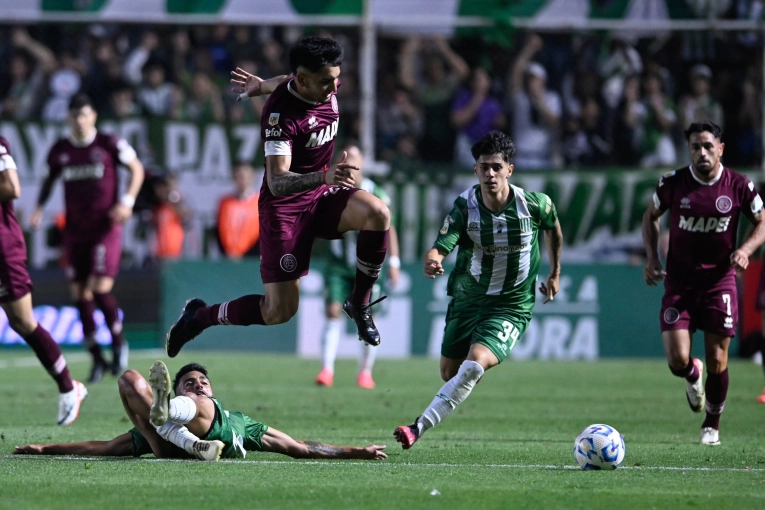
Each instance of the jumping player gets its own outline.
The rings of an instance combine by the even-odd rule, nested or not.
[[[694,122],[684,131],[692,163],[687,167],[669,173],[661,178],[642,221],[643,242],[648,256],[643,279],[650,286],[664,279],[665,288],[660,315],[662,339],[670,370],[673,374],[686,379],[686,396],[691,409],[696,413],[706,408],[706,417],[701,427],[700,443],[704,445],[719,445],[719,421],[724,408],[729,382],[727,363],[730,340],[735,335],[738,318],[736,271],[746,270],[750,256],[765,240],[765,224],[763,220],[763,202],[749,179],[723,166],[721,160],[725,146],[720,140],[722,130],[712,122]],[[669,248],[665,273],[658,256],[659,218],[669,209]],[[704,363],[698,358],[691,359],[692,333],[698,329],[704,332],[707,379],[703,384]],[[734,248],[741,213],[755,225],[754,231],[739,248]]]
[[[180,318],[170,330],[166,346],[169,357],[175,357],[184,345],[208,327],[218,325],[272,325],[287,322],[297,311],[299,299],[299,278],[308,273],[313,238],[340,239],[345,231],[358,231],[356,275],[353,290],[343,304],[343,311],[356,322],[360,340],[372,345],[380,344],[379,333],[372,319],[369,298],[385,258],[388,245],[390,221],[388,207],[380,199],[356,187],[352,171],[359,169],[345,162],[345,152],[337,165],[330,166],[339,122],[339,111],[336,96],[344,50],[332,38],[304,37],[290,50],[289,61],[294,77],[283,80],[273,89],[279,78],[266,81],[238,69],[232,73],[237,89],[250,96],[271,93],[261,116],[261,131],[265,152],[266,173],[259,200],[259,215],[261,238],[261,273],[266,295],[247,295],[234,300],[209,306],[200,299],[189,299]]]
[[[341,306],[353,287],[355,277],[357,236],[353,233],[347,233],[343,238],[330,241],[330,252],[324,274],[327,319],[322,337],[322,349],[323,367],[316,379],[316,384],[323,386],[332,386],[334,378],[334,366],[341,332],[345,322],[341,317]],[[376,347],[364,344],[357,377],[357,385],[362,388],[371,389],[375,387],[372,371],[376,356]],[[394,288],[397,284],[400,268],[399,247],[395,227],[391,224],[390,236],[389,256],[387,260],[389,281]],[[353,170],[354,180],[358,187],[370,193],[389,205],[391,200],[384,189],[369,178],[363,178],[361,170]],[[361,169],[363,165],[363,155],[357,145],[351,144],[344,149],[347,154],[346,162]],[[383,287],[377,282],[373,288],[371,299],[376,301],[381,295]]]
[[[295,458],[382,460],[387,457],[384,452],[385,446],[373,445],[366,447],[338,446],[310,441],[298,441],[284,433],[260,423],[241,413],[225,410],[219,400],[215,398],[207,370],[199,364],[191,363],[181,368],[171,383],[166,365],[158,360],[152,367],[149,383],[136,370],[128,370],[119,378],[119,390],[126,413],[135,426],[132,430],[109,441],[91,441],[67,444],[30,445],[16,447],[13,454],[113,456],[140,456],[151,453],[160,458],[196,458],[215,462],[221,455],[225,458],[243,458],[249,450],[278,453]],[[170,387],[178,396],[169,400]]]
[[[453,209],[446,218],[433,247],[425,256],[424,273],[430,279],[445,273],[441,262],[455,247],[459,247],[456,264],[449,277],[447,292],[452,298],[448,307],[441,353],[440,373],[445,383],[431,403],[412,425],[398,427],[393,434],[404,449],[409,449],[429,429],[441,422],[465,400],[486,371],[504,360],[528,326],[535,300],[535,285],[540,265],[539,230],[544,231],[550,262],[550,272],[539,288],[547,303],[553,299],[559,288],[562,235],[555,207],[548,196],[542,193],[526,191],[507,182],[514,170],[515,145],[507,135],[495,132],[483,136],[470,150],[475,160],[474,171],[480,183],[468,189],[455,200]]]
[[[42,184],[37,204],[30,221],[33,228],[39,228],[42,221],[43,209],[57,178],[62,177],[64,182],[66,217],[64,239],[68,275],[72,297],[79,311],[86,345],[93,358],[93,365],[89,380],[90,384],[99,382],[108,366],[95,337],[96,327],[93,317],[95,306],[100,308],[111,333],[113,357],[111,371],[113,375],[119,375],[127,365],[127,346],[122,335],[122,324],[118,315],[118,303],[111,292],[118,272],[122,246],[122,225],[130,218],[136,197],[143,181],[144,171],[134,149],[124,139],[98,132],[96,128],[97,115],[92,102],[87,96],[80,94],[71,99],[69,106],[68,123],[72,134],[55,142],[48,155],[49,173]],[[126,193],[119,198],[118,165],[124,165],[131,175]]]
[[[21,190],[16,165],[13,159],[9,142],[0,136],[0,304],[8,317],[9,324],[13,330],[19,334],[34,351],[43,366],[58,384],[59,393],[58,425],[70,425],[78,416],[81,403],[87,394],[87,390],[83,384],[72,379],[64,357],[59,347],[47,331],[34,319],[31,294],[32,284],[26,265],[27,254],[24,237],[15,215],[13,201],[20,197]]]

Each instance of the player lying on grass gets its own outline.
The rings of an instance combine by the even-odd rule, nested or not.
[[[222,456],[226,458],[243,458],[248,450],[278,453],[295,458],[360,459],[374,460],[386,458],[385,446],[372,445],[367,447],[339,446],[310,441],[297,441],[286,434],[256,421],[241,413],[224,410],[222,404],[215,397],[205,368],[195,362],[182,367],[171,384],[167,368],[163,362],[157,361],[151,366],[150,383],[134,370],[128,370],[119,378],[119,392],[127,414],[136,428],[109,441],[92,441],[64,444],[30,445],[15,448],[14,454],[111,456],[140,456],[151,453],[160,458],[197,458],[201,460],[217,460]],[[175,390],[176,397],[170,399],[170,388]]]

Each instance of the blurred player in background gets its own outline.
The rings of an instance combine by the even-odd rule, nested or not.
[[[32,228],[39,228],[42,222],[44,206],[57,179],[63,177],[66,215],[64,238],[68,275],[72,297],[80,313],[85,343],[94,360],[89,383],[99,382],[109,367],[95,338],[96,326],[93,316],[95,305],[103,312],[105,321],[111,333],[113,357],[110,369],[113,375],[119,375],[127,365],[127,346],[122,335],[122,325],[118,313],[118,303],[111,292],[119,269],[122,245],[122,225],[132,216],[132,209],[144,178],[144,169],[133,148],[124,139],[99,132],[96,128],[97,114],[89,97],[78,93],[70,102],[68,116],[70,134],[53,145],[48,155],[49,174],[43,181],[36,207],[30,219]],[[124,165],[131,173],[126,193],[119,198],[118,165]]]
[[[57,383],[59,390],[59,398],[58,425],[69,425],[77,418],[81,403],[87,394],[86,388],[79,382],[72,379],[64,357],[59,347],[47,331],[34,319],[31,294],[32,284],[26,265],[27,253],[23,233],[15,215],[13,201],[20,197],[21,190],[16,165],[13,159],[10,146],[4,138],[0,136],[0,304],[7,315],[10,327],[32,348],[43,366]]]
[[[347,163],[345,152],[337,165],[331,165],[339,119],[337,94],[343,50],[334,39],[308,36],[291,48],[289,57],[293,78],[278,77],[265,81],[240,69],[232,72],[235,90],[250,97],[271,93],[261,116],[261,134],[264,141],[266,174],[259,199],[261,273],[266,295],[250,295],[209,307],[200,299],[189,299],[181,316],[169,332],[166,348],[170,357],[175,357],[184,345],[210,326],[225,325],[271,325],[285,323],[297,312],[299,300],[299,279],[308,272],[313,238],[337,239],[350,230],[358,231],[356,277],[352,292],[343,305],[344,312],[356,322],[360,340],[372,345],[380,344],[379,333],[371,317],[370,296],[381,269],[388,247],[390,220],[388,207],[377,197],[356,187],[352,172],[356,167]]]
[[[424,272],[429,279],[444,274],[442,260],[458,246],[457,262],[449,277],[447,291],[452,298],[448,307],[441,351],[440,373],[445,383],[431,403],[412,425],[398,427],[393,434],[404,449],[408,449],[428,430],[442,421],[467,399],[475,385],[487,371],[504,360],[528,326],[535,301],[535,285],[540,265],[539,230],[543,231],[550,260],[550,272],[538,290],[546,297],[544,303],[552,301],[559,288],[560,260],[563,238],[555,207],[548,196],[542,193],[526,191],[509,183],[508,179],[514,172],[513,161],[515,146],[509,136],[494,131],[482,137],[471,149],[475,162],[474,168],[479,184],[468,189],[455,200],[453,209],[446,218],[434,245],[425,256]]]
[[[645,282],[651,286],[665,278],[660,320],[663,342],[671,373],[686,380],[686,397],[694,413],[706,408],[706,416],[701,428],[700,444],[719,445],[719,421],[724,408],[729,382],[727,365],[729,344],[737,329],[738,311],[736,272],[746,270],[750,256],[765,240],[765,224],[763,220],[763,202],[749,179],[723,166],[721,160],[725,146],[720,140],[722,131],[716,124],[709,122],[693,122],[685,132],[692,163],[687,167],[666,174],[661,178],[643,219],[642,228],[644,244],[648,257],[644,272]],[[669,209],[669,246],[666,273],[658,257],[659,218]],[[698,328],[704,332],[707,379],[703,382],[704,363],[698,358],[691,358],[692,335]],[[742,214],[754,224],[754,231],[739,248],[735,248],[739,222]]]
[[[341,314],[342,303],[352,290],[355,277],[357,236],[355,232],[347,232],[342,239],[330,240],[330,252],[324,273],[326,304],[326,316],[327,320],[322,337],[323,367],[316,379],[317,384],[323,386],[332,386],[334,378],[334,366],[339,342],[344,323]],[[356,186],[377,197],[389,206],[391,201],[384,189],[369,178],[363,178],[362,171],[364,160],[360,149],[354,143],[345,147],[344,151],[347,155],[346,162],[360,169],[352,171]],[[375,385],[372,375],[372,370],[376,356],[376,347],[365,343],[360,361],[357,383],[362,388],[373,389]],[[390,284],[394,289],[398,283],[400,267],[399,248],[395,227],[391,224],[388,263],[388,275]],[[382,295],[382,289],[380,283],[375,283],[372,291],[371,300],[376,300]]]
[[[149,383],[135,370],[126,371],[119,379],[119,390],[126,413],[135,426],[132,430],[109,441],[90,441],[77,443],[17,446],[13,454],[116,456],[140,456],[151,453],[160,458],[186,458],[195,457],[201,460],[216,461],[221,455],[225,458],[244,458],[249,450],[278,453],[295,458],[380,460],[386,458],[385,446],[371,445],[367,447],[339,446],[309,441],[299,441],[244,414],[226,410],[215,396],[205,367],[193,362],[179,369],[172,383],[164,362],[158,361],[152,366]],[[171,388],[177,397],[170,399]]]

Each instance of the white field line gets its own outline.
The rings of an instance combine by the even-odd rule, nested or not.
[[[37,357],[31,356],[7,360],[0,359],[0,369],[15,368],[19,368],[40,367],[40,362]],[[163,349],[148,349],[146,350],[138,350],[130,352],[130,359],[162,358],[167,356]],[[64,356],[68,364],[85,362],[90,360],[90,354],[83,352],[74,352],[70,353],[65,353]]]
[[[580,470],[579,466],[565,465],[517,464],[490,464],[430,463],[405,463],[358,461],[270,461],[266,460],[256,461],[221,459],[216,464],[230,464],[247,466],[258,465],[305,465],[335,467],[340,467],[349,465],[358,466],[400,467],[419,468],[476,468],[499,469],[530,469],[553,470]],[[127,461],[173,463],[195,463],[200,461],[186,459],[169,459],[147,458],[134,459],[127,457],[119,458],[107,457],[17,455],[1,455],[0,460],[72,461],[79,462]],[[691,467],[662,466],[625,466],[617,469],[621,470],[672,471],[716,472],[765,472],[762,468]]]

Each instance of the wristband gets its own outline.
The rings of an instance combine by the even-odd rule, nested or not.
[[[391,268],[395,268],[397,269],[401,267],[401,262],[399,257],[397,256],[390,256],[388,259],[388,266]]]
[[[237,101],[241,101],[244,100],[249,99],[249,97],[247,93],[245,91],[244,93],[240,93],[237,98]]]
[[[128,194],[126,194],[121,197],[120,202],[123,205],[127,207],[132,209],[135,203],[135,198]]]

